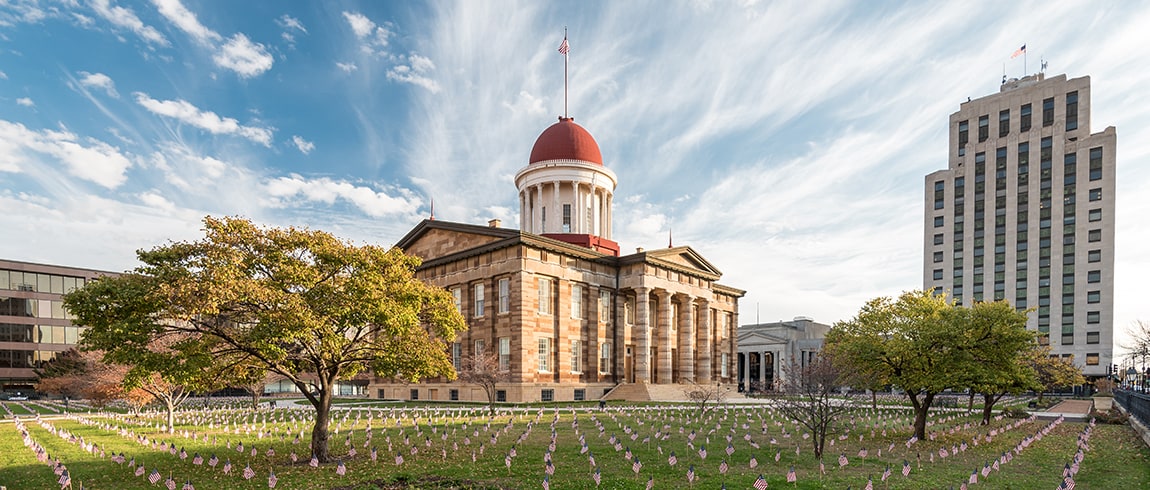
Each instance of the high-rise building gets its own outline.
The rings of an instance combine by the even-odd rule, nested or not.
[[[1112,362],[1116,132],[1112,126],[1098,133],[1091,133],[1090,77],[1067,79],[1065,75],[1048,77],[1041,73],[1004,82],[999,93],[964,102],[950,117],[948,168],[925,176],[924,286],[947,292],[959,303],[1006,300],[1020,310],[1030,310],[1028,327],[1041,333],[1040,341],[1051,345],[1053,354],[1073,358],[1087,376],[1105,376]]]

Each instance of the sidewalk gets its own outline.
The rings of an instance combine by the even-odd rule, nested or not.
[[[1065,416],[1067,420],[1076,421],[1084,421],[1088,419],[1088,415],[1093,407],[1093,400],[1065,400],[1050,408],[1044,412],[1034,412],[1037,417],[1043,419],[1052,419],[1061,416]]]

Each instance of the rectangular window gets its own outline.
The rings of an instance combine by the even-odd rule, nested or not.
[[[943,262],[943,258],[944,258],[943,252],[934,252],[933,257],[933,262],[935,263],[939,263]]]
[[[580,340],[571,340],[570,354],[571,372],[574,373],[582,373],[582,346]]]
[[[474,317],[483,317],[485,312],[484,293],[484,284],[475,284],[473,290],[474,298]]]
[[[552,314],[552,281],[548,278],[539,277],[537,281],[538,287],[538,313],[549,315]]]
[[[1086,337],[1086,344],[1100,344],[1100,332],[1087,332]]]
[[[457,389],[450,389],[449,392],[449,399],[452,401],[459,401],[459,390]]]
[[[571,204],[563,204],[562,207],[563,216],[562,219],[562,233],[571,233],[572,229],[571,222]]]
[[[729,361],[729,354],[725,352],[721,354],[721,372],[720,376],[723,378],[727,378],[729,375],[729,371],[728,367]]]
[[[498,311],[500,313],[508,313],[510,310],[510,280],[507,278],[501,278],[498,282],[498,292],[499,296]]]
[[[575,389],[574,392],[574,401],[584,401],[586,398],[586,390],[584,389]]]
[[[1102,198],[1102,188],[1098,188],[1094,189],[1089,189],[1089,201],[1093,202],[1094,201],[1100,201]]]
[[[610,365],[612,347],[610,343],[604,343],[600,345],[600,353],[599,372],[606,374],[611,372]]]
[[[1099,353],[1086,353],[1086,365],[1099,365]]]
[[[538,372],[550,372],[551,342],[551,338],[540,338],[538,341]]]
[[[511,356],[510,345],[510,337],[501,337],[499,340],[499,370],[505,372],[510,370],[510,360]]]
[[[1088,271],[1088,283],[1101,283],[1101,272],[1096,270],[1094,271]]]
[[[933,237],[933,244],[936,245],[940,245],[944,243],[944,235],[940,233],[939,234],[935,234]]]
[[[1094,312],[1087,312],[1087,324],[1100,324],[1100,312]]]
[[[1089,250],[1088,253],[1088,262],[1093,263],[1101,261],[1101,250]]]
[[[462,346],[460,342],[456,342],[452,344],[452,360],[454,369],[458,371],[462,369]]]
[[[1087,303],[1092,304],[1096,304],[1100,303],[1100,291],[1087,291]]]
[[[573,284],[571,294],[571,318],[580,319],[584,316],[582,314],[583,306],[583,288],[576,284]]]
[[[1048,98],[1043,100],[1043,126],[1049,126],[1053,125],[1054,119],[1054,98]]]
[[[483,356],[485,353],[485,339],[478,339],[474,341],[474,348],[473,353],[477,356]]]
[[[506,390],[497,390],[496,393],[496,401],[499,402],[506,402],[507,400]]]
[[[550,402],[554,401],[554,389],[541,389],[541,401],[546,402]]]
[[[999,116],[999,136],[1004,137],[1008,135],[1010,130],[1010,126],[1009,122],[1010,118],[1010,112],[1007,108],[1007,110],[1001,110]]]
[[[1065,130],[1069,131],[1077,129],[1078,125],[1078,91],[1068,92],[1066,96],[1066,121]]]
[[[958,145],[960,149],[960,156],[962,156],[962,150],[969,141],[969,126],[968,121],[965,120],[958,123]]]
[[[1032,110],[1031,104],[1026,104],[1021,106],[1020,117],[1020,131],[1025,132],[1029,130],[1031,126],[1031,122]]]
[[[988,139],[989,131],[989,118],[987,115],[979,116],[978,123],[978,141],[983,142]]]
[[[935,269],[933,272],[933,279],[936,280],[942,280],[943,278],[943,270],[941,269]]]
[[[609,322],[611,315],[611,291],[604,289],[600,289],[599,294],[599,321],[603,323]]]
[[[934,218],[934,227],[940,227],[944,226],[944,217],[942,216],[937,216],[935,217]]]
[[[1092,222],[1102,221],[1102,209],[1093,209],[1088,212],[1088,221]]]
[[[410,393],[410,400],[419,400],[419,390],[417,389],[411,389],[409,395]]]
[[[462,295],[461,288],[455,287],[451,289],[454,305],[458,311],[462,314],[463,313],[462,306]]]
[[[1063,333],[1061,339],[1061,345],[1074,345],[1074,338],[1073,333]]]
[[[1102,180],[1102,163],[1103,151],[1102,147],[1098,147],[1089,149],[1089,180],[1093,181]]]
[[[1088,242],[1100,242],[1102,237],[1101,230],[1088,230]]]

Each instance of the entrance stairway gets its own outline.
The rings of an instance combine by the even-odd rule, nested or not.
[[[643,401],[682,402],[690,402],[688,394],[694,384],[670,384],[626,383],[622,383],[617,385],[600,399],[607,401],[615,400],[636,402]],[[736,392],[733,385],[728,388],[725,384],[722,388],[725,392],[724,397],[729,400],[733,398],[745,398],[742,394]]]

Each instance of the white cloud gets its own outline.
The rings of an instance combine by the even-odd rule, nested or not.
[[[345,63],[343,62],[336,62],[336,66],[340,69],[346,73],[350,73],[358,69],[357,64],[350,62]]]
[[[350,203],[369,216],[376,217],[392,215],[408,215],[417,211],[422,202],[409,191],[401,189],[395,190],[395,196],[380,192],[370,187],[356,185],[343,181],[338,181],[327,178],[307,179],[299,175],[293,174],[291,176],[272,179],[265,184],[265,192],[272,200],[271,205],[284,205],[286,201],[292,198],[300,197],[306,201],[320,202],[330,205],[340,200]]]
[[[389,39],[394,33],[385,27],[377,24],[358,12],[350,12],[344,11],[343,15],[348,22],[353,32],[360,42],[360,50],[366,54],[386,55],[389,44]]]
[[[78,82],[84,86],[103,89],[110,97],[116,98],[120,97],[116,90],[112,79],[103,73],[91,73],[83,71],[77,73],[82,77]]]
[[[308,33],[307,29],[303,26],[302,22],[297,19],[286,14],[277,19],[277,24],[286,29],[293,30],[297,30],[303,33]]]
[[[139,195],[139,198],[142,203],[148,207],[166,211],[171,211],[175,209],[175,205],[157,191],[153,190]]]
[[[294,135],[292,138],[292,141],[299,151],[305,155],[309,154],[313,151],[315,147],[314,143],[306,140],[298,135]]]
[[[241,125],[235,118],[222,117],[213,112],[201,110],[192,104],[182,99],[161,101],[153,99],[146,94],[139,92],[134,92],[137,103],[156,114],[176,119],[214,134],[229,134],[238,135],[263,145],[270,147],[272,138],[272,130],[268,128]]]
[[[0,120],[0,170],[23,173],[28,170],[24,165],[33,166],[33,162],[29,152],[50,156],[57,163],[63,164],[71,175],[90,181],[107,188],[113,189],[121,185],[126,179],[126,172],[132,165],[130,160],[115,147],[93,138],[81,138],[67,130],[56,131],[47,129],[38,131],[29,129],[19,123]]]
[[[408,83],[423,87],[433,93],[438,93],[440,90],[440,86],[435,80],[426,75],[427,73],[435,69],[434,63],[428,58],[412,53],[407,58],[408,64],[398,64],[389,69],[386,75],[388,79],[404,83]]]
[[[243,78],[250,78],[261,74],[271,69],[274,61],[263,44],[251,42],[243,33],[236,33],[228,41],[213,58],[217,65],[233,70]]]
[[[23,97],[16,99],[16,103],[21,106],[28,107],[34,107],[35,105],[34,101],[30,98],[26,97]]]
[[[0,72],[0,79],[8,79],[8,75],[5,72],[1,71]]]
[[[115,26],[131,30],[149,43],[162,46],[169,46],[168,40],[153,27],[144,24],[131,9],[111,5],[110,0],[92,0],[92,7],[99,16],[110,22]]]
[[[200,43],[211,45],[222,40],[221,36],[199,22],[195,14],[190,11],[178,0],[152,0],[160,13],[171,23],[191,36]]]

